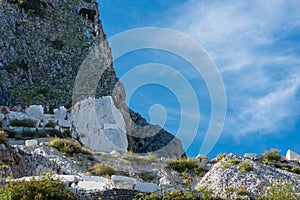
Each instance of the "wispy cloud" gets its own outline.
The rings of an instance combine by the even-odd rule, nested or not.
[[[173,23],[172,28],[186,33],[194,38],[202,45],[206,48],[209,54],[216,63],[220,70],[223,76],[227,93],[228,109],[227,123],[224,132],[238,135],[250,133],[272,133],[292,127],[300,114],[300,111],[295,108],[299,107],[299,97],[300,73],[298,73],[300,65],[300,15],[297,9],[300,5],[300,1],[213,1],[215,2],[191,0],[181,6],[180,11],[173,11],[177,16]]]

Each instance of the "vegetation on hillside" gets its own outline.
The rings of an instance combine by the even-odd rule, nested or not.
[[[29,181],[13,181],[9,182],[3,186],[0,186],[0,199],[3,200],[54,200],[52,199],[59,200],[74,200],[76,199],[71,191],[67,190],[62,183],[58,180],[51,178],[50,173],[39,180],[33,179]]]
[[[91,154],[89,151],[82,148],[80,143],[78,141],[74,140],[70,140],[64,139],[56,138],[50,141],[50,146],[55,148],[59,150],[63,155],[68,156],[72,155],[75,153],[81,153],[90,155]]]

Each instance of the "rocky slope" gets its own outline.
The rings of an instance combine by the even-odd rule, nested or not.
[[[99,17],[98,5],[95,0],[38,0],[32,1],[2,0],[0,6],[0,105],[8,106],[14,111],[21,111],[31,105],[42,105],[46,113],[52,113],[54,109],[63,106],[70,108],[78,102],[90,97],[111,96],[114,102],[114,106],[122,113],[125,123],[125,130],[128,142],[128,149],[135,152],[144,153],[151,151],[155,151],[162,156],[169,157],[181,157],[184,153],[181,143],[178,139],[160,127],[135,123],[139,121],[146,121],[139,115],[131,113],[125,104],[126,95],[123,86],[118,81],[112,65],[111,51],[105,37]],[[147,137],[148,132],[152,132],[152,137]]]
[[[258,159],[256,161],[239,156],[238,155],[230,154],[215,164],[213,166],[210,170],[201,180],[196,186],[196,188],[202,187],[206,187],[214,191],[215,194],[229,199],[244,198],[242,199],[255,198],[263,195],[267,187],[278,183],[284,185],[290,183],[294,186],[300,191],[300,175],[295,173],[290,172],[262,164]],[[241,163],[246,163],[245,165],[249,166],[249,168],[243,168]],[[295,162],[295,165],[299,167],[299,163]],[[239,191],[243,191],[243,194],[239,194],[238,190]]]
[[[151,193],[158,195],[164,195],[169,191],[182,191],[186,193],[191,190],[196,199],[204,195],[210,194],[210,198],[218,196],[219,198],[230,199],[256,199],[265,195],[267,190],[278,184],[280,188],[275,189],[280,193],[284,192],[287,197],[283,199],[296,199],[291,196],[294,190],[300,197],[300,175],[263,164],[260,156],[255,160],[232,154],[227,155],[222,159],[212,159],[209,163],[207,158],[177,160],[159,159],[151,154],[144,156],[128,153],[121,154],[117,152],[105,153],[88,153],[84,151],[63,156],[62,152],[51,146],[50,139],[39,139],[36,144],[23,141],[10,141],[10,148],[0,144],[0,164],[1,179],[4,183],[8,180],[7,177],[29,180],[33,176],[38,176],[49,171],[53,173],[53,178],[57,178],[64,182],[67,188],[77,194],[80,199],[98,199],[98,197],[105,199],[131,199],[139,193],[145,195]],[[108,175],[96,173],[91,169],[99,163],[112,167],[116,170],[113,173]],[[280,161],[277,162],[278,166],[293,166],[300,169],[300,165],[299,161],[287,161],[283,156]],[[288,190],[279,191],[281,187],[288,187]]]

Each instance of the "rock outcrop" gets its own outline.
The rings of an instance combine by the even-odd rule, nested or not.
[[[262,195],[265,191],[267,186],[273,185],[277,183],[284,184],[291,183],[300,190],[300,175],[298,174],[279,169],[264,165],[260,162],[249,159],[236,155],[230,154],[217,163],[212,166],[212,167],[205,175],[196,186],[195,188],[206,187],[213,190],[215,194],[219,195],[225,198],[232,199],[240,198],[245,199],[255,198]],[[250,168],[246,170],[242,170],[240,163],[245,162],[249,164]],[[240,189],[245,190],[242,195],[237,193],[237,191]]]
[[[73,110],[75,126],[80,140],[83,144],[87,146],[94,151],[103,152],[110,152],[114,150],[116,151],[125,152],[127,151],[128,143],[126,133],[125,125],[125,121],[121,112],[116,108],[112,99],[110,96],[106,96],[99,99],[94,99],[90,98],[76,103]]]

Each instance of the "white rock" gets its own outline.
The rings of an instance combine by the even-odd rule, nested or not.
[[[137,182],[137,183],[134,188],[134,189],[139,191],[141,192],[145,192],[149,193],[153,192],[157,192],[158,188],[157,184],[144,182]]]
[[[25,142],[25,145],[28,147],[36,147],[38,145],[38,141],[34,139],[30,140],[26,140]]]
[[[246,153],[245,152],[244,157],[249,159],[253,159],[257,158],[257,154],[253,153]]]
[[[90,190],[105,191],[107,189],[106,185],[107,187],[106,183],[94,181],[79,181],[78,184],[78,189],[86,190]]]
[[[79,176],[75,175],[64,175],[54,174],[53,173],[52,178],[61,180],[63,183],[68,183],[79,182],[80,178]]]
[[[81,176],[81,179],[84,181],[93,181],[100,182],[109,183],[109,179],[99,176],[83,176],[85,175]]]
[[[56,120],[60,121],[65,120],[65,119],[67,115],[67,110],[64,106],[60,106],[58,109],[54,109],[55,119]]]
[[[137,180],[133,178],[125,176],[113,175],[112,175],[111,179],[114,185],[114,188],[123,189],[127,189],[131,190],[134,189],[135,185],[137,184]]]
[[[38,120],[43,118],[44,117],[44,113],[43,108],[41,105],[33,105],[31,106],[25,110],[25,112],[29,118],[36,119]]]
[[[91,149],[95,151],[102,152],[110,152],[114,150],[122,152],[126,152],[127,150],[128,143],[126,134],[125,123],[122,113],[115,106],[111,96],[107,96],[100,99],[96,99],[90,98],[82,101],[75,104],[73,112],[75,125],[79,137],[82,143],[87,146]]]
[[[286,154],[286,159],[289,160],[300,161],[300,155],[295,152],[294,152],[290,150],[288,150]]]

